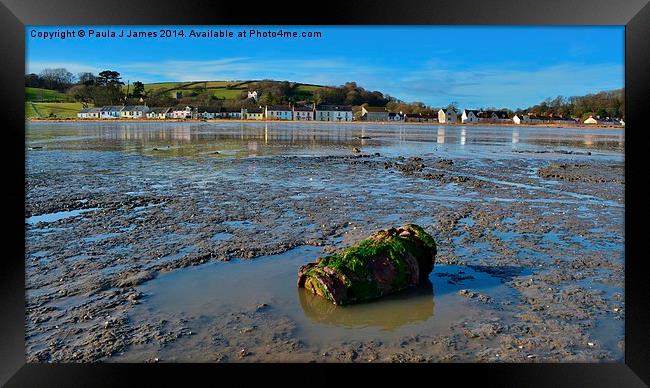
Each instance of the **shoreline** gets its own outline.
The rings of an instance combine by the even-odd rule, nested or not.
[[[102,123],[111,122],[126,122],[130,123],[149,122],[203,123],[284,123],[293,124],[342,125],[359,125],[363,124],[386,125],[413,125],[436,126],[490,126],[523,127],[558,128],[591,129],[625,129],[625,126],[599,125],[588,124],[582,125],[546,124],[524,124],[526,125],[511,123],[447,123],[425,122],[391,122],[369,121],[319,121],[315,120],[307,121],[279,120],[255,120],[233,119],[213,119],[209,120],[203,119],[100,119],[80,119],[76,118],[56,119],[26,118],[25,122],[98,122]]]

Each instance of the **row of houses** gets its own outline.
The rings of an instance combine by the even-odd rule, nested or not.
[[[399,112],[391,112],[385,107],[368,107],[362,106],[360,120],[369,121],[384,122],[388,121],[423,122],[456,123],[458,119],[458,114],[454,108],[441,109],[435,114],[426,114],[422,113],[416,114],[410,114]]]
[[[108,106],[93,108],[84,108],[76,116],[82,119],[212,119],[284,120],[291,121],[353,121],[352,106],[336,105],[320,105],[316,106],[296,105],[268,105],[264,107],[252,108],[231,109],[220,107],[193,107],[189,106],[179,107],[149,107],[142,105],[134,106]]]
[[[83,119],[233,119],[262,120],[299,121],[353,121],[354,117],[351,106],[341,105],[271,105],[255,108],[229,109],[221,107],[155,107],[151,108],[143,105],[133,106],[106,106],[99,108],[83,108],[76,117]],[[391,112],[385,107],[372,107],[362,106],[359,119],[363,121],[380,122],[416,122],[455,123],[459,121],[463,123],[505,123],[526,124],[580,124],[582,120],[578,119],[555,116],[539,116],[532,114],[519,114],[509,117],[508,112],[504,110],[499,111],[487,110],[463,110],[461,115],[453,108],[441,109],[435,114],[407,114],[400,112]],[[583,123],[588,124],[611,125],[625,125],[622,120],[614,118],[604,118],[591,116]]]

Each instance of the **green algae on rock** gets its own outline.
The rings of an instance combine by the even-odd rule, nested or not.
[[[343,305],[373,299],[414,286],[427,279],[434,266],[436,247],[435,240],[418,225],[408,224],[401,227],[378,231],[355,245],[328,256],[319,258],[316,263],[309,263],[300,267],[298,275],[298,287],[303,287],[337,305]]]

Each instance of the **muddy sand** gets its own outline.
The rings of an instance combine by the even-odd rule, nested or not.
[[[583,362],[622,361],[624,352],[624,186],[623,139],[620,131],[588,133],[563,130],[430,126],[318,128],[280,124],[29,123],[27,130],[26,191],[26,357],[29,362],[252,362],[256,361],[339,362]],[[297,268],[325,253],[351,245],[376,230],[408,223],[419,224],[436,239],[439,253],[428,283],[378,301],[350,306],[334,306],[296,287]]]

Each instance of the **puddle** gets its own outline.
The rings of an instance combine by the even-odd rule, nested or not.
[[[255,228],[256,224],[254,222],[245,220],[240,220],[242,221],[226,221],[222,223],[223,225],[235,228],[242,229],[251,229]]]
[[[493,298],[505,297],[515,292],[503,285],[504,279],[474,268],[451,265],[436,265],[426,284],[370,302],[346,306],[336,306],[296,286],[296,275],[299,266],[316,259],[321,253],[320,247],[302,246],[281,254],[257,258],[253,260],[235,260],[226,263],[216,262],[163,274],[141,286],[141,290],[147,296],[133,313],[135,320],[145,316],[169,320],[175,317],[188,317],[187,325],[200,334],[207,326],[204,321],[212,323],[224,319],[231,313],[250,309],[262,303],[268,304],[268,310],[275,315],[286,316],[296,323],[296,335],[303,342],[318,346],[324,346],[334,341],[365,340],[388,341],[408,334],[431,334],[447,332],[453,321],[481,314],[479,309],[458,293],[462,288],[487,293]],[[258,327],[265,322],[257,322]]]
[[[101,233],[103,234],[98,234],[84,238],[83,241],[86,242],[95,242],[118,236],[121,234],[117,233]]]
[[[63,211],[51,213],[42,214],[42,215],[33,216],[26,218],[25,222],[30,225],[34,225],[40,222],[48,223],[71,217],[77,216],[84,213],[96,210],[99,208],[89,208],[87,209],[80,209],[68,211]]]
[[[214,242],[220,242],[225,241],[233,237],[234,235],[230,233],[222,232],[220,232],[213,235],[210,240]]]

